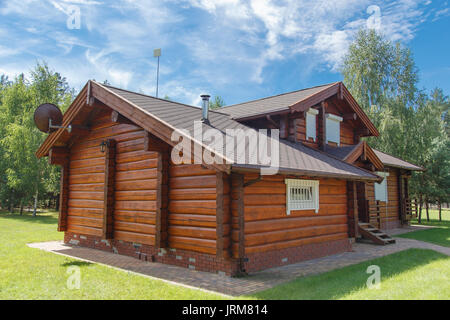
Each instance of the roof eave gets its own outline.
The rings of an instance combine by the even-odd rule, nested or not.
[[[375,177],[368,177],[353,175],[341,174],[325,172],[306,170],[287,168],[278,168],[278,174],[288,175],[305,176],[315,178],[333,178],[346,180],[357,181],[381,181],[383,178],[375,174],[371,174]],[[247,165],[233,164],[230,171],[238,173],[253,172],[257,172],[261,170],[262,166],[251,166]]]

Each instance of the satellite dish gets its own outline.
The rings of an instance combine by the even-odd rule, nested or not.
[[[61,126],[63,119],[63,115],[59,108],[55,104],[46,103],[41,105],[35,110],[34,117],[34,121],[36,125],[39,130],[46,133],[51,133],[59,128],[63,128]],[[70,133],[70,125],[67,129],[68,129]]]

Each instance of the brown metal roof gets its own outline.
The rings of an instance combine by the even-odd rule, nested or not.
[[[280,140],[280,157],[279,161],[280,173],[284,173],[314,176],[339,177],[340,178],[362,180],[378,180],[379,177],[369,172],[335,158],[327,155],[323,152],[302,145],[289,142],[284,140]],[[104,87],[124,99],[148,113],[167,125],[176,129],[186,129],[193,137],[194,127],[194,121],[200,121],[202,117],[201,109],[196,107],[161,99],[108,86],[102,85]],[[214,128],[218,130],[224,135],[223,140],[225,142],[226,129],[255,130],[234,120],[228,115],[221,112],[209,111],[209,124],[202,124],[203,130]],[[251,170],[261,168],[261,165],[251,165],[244,163],[233,163],[232,168],[236,170]],[[245,145],[248,146],[248,140]]]
[[[373,149],[378,158],[382,161],[384,165],[392,167],[416,171],[424,171],[425,169],[421,167],[408,162],[390,155],[375,149]]]
[[[326,152],[342,160],[343,160],[359,145],[352,145],[350,146],[334,147],[330,146],[326,146],[325,151]]]
[[[336,83],[332,83],[324,85],[300,90],[264,98],[230,106],[223,107],[220,111],[227,113],[234,119],[238,119],[245,118],[262,114],[267,114],[285,111],[289,111],[289,107],[296,104],[317,93],[336,85]]]

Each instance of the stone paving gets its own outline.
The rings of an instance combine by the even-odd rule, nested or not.
[[[144,262],[134,258],[98,250],[67,245],[57,241],[29,244],[30,247],[37,248],[58,254],[91,262],[98,263],[158,279],[179,285],[195,288],[231,296],[250,295],[259,291],[271,288],[277,285],[294,279],[298,277],[322,273],[372,259],[380,257],[411,248],[431,249],[450,256],[450,248],[411,239],[396,238],[396,244],[384,246],[362,243],[354,243],[352,252],[346,252],[303,262],[287,265],[253,273],[245,277],[233,278],[216,274],[192,270],[180,267],[157,263]],[[414,227],[390,230],[391,235],[418,230]]]

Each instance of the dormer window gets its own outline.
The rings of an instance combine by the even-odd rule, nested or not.
[[[307,111],[306,116],[306,140],[309,140],[311,137],[315,142],[317,137],[316,128],[316,118],[319,111],[315,109],[311,108]]]
[[[336,143],[339,147],[340,143],[340,124],[343,120],[343,118],[333,114],[326,114],[326,143],[331,142]]]

